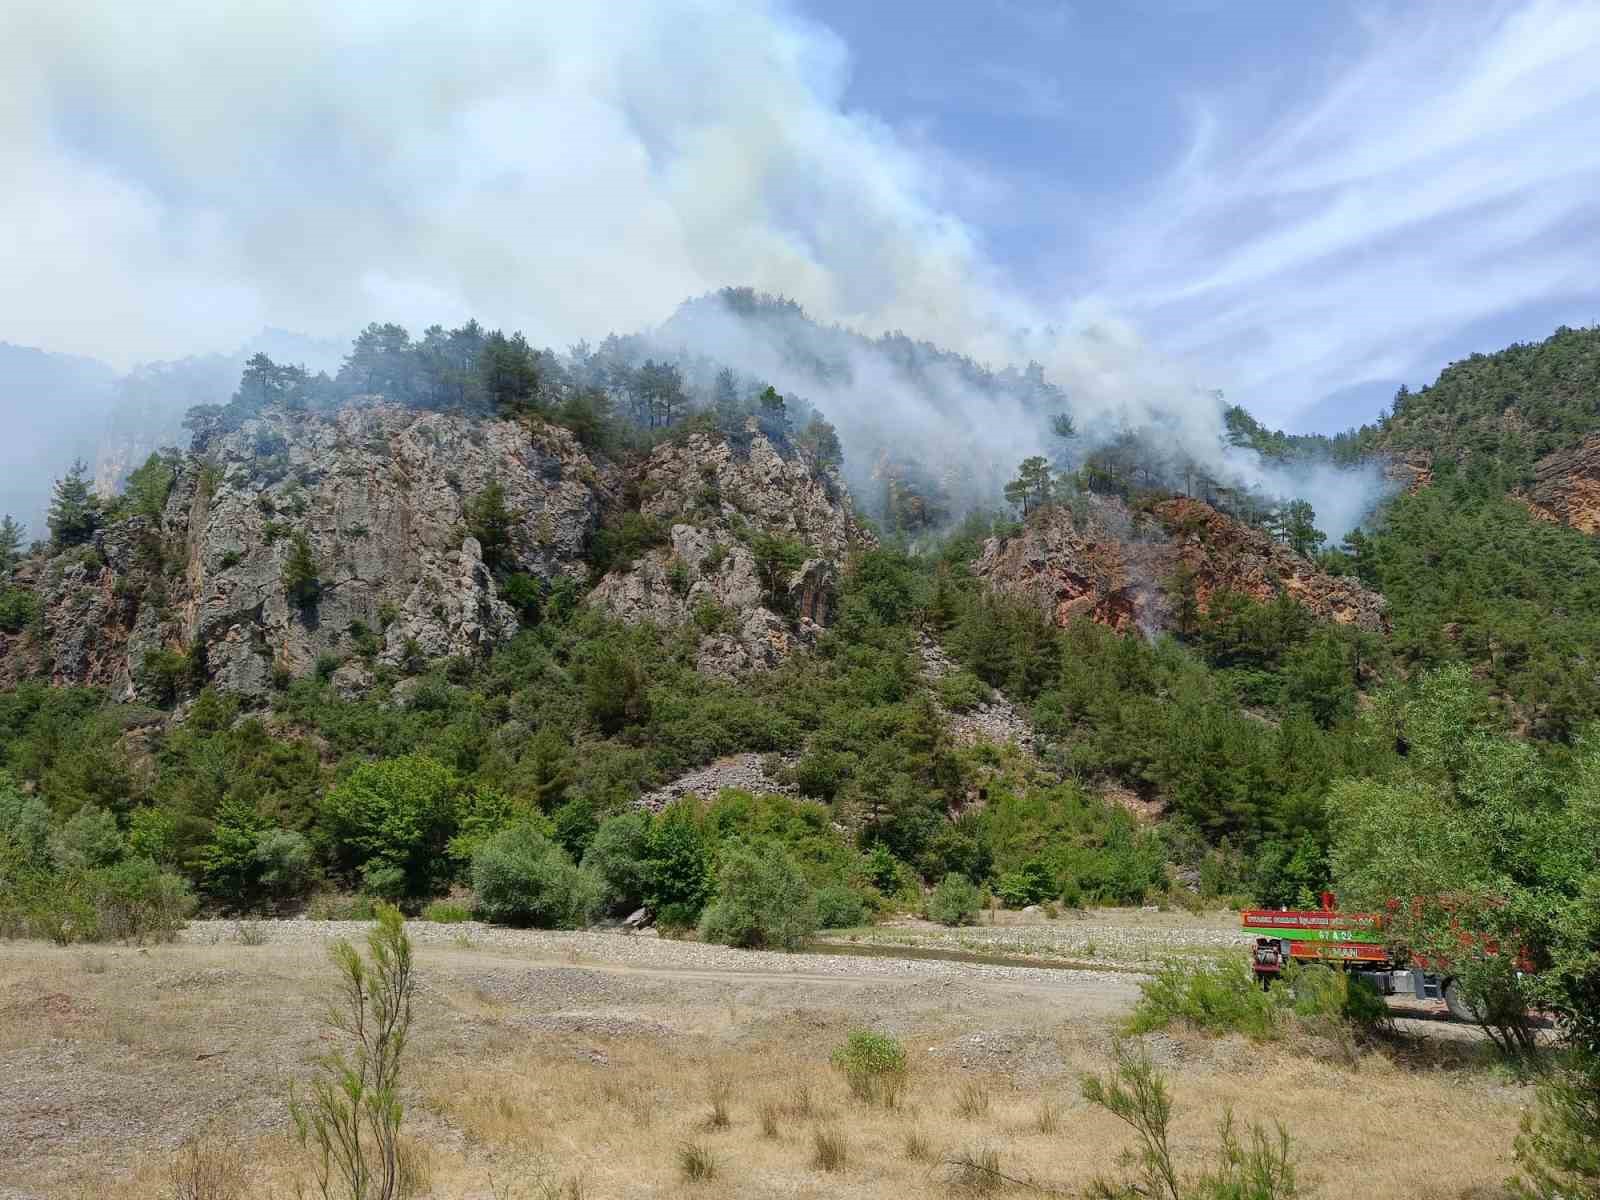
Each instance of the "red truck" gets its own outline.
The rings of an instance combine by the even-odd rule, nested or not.
[[[1290,962],[1337,966],[1360,978],[1384,996],[1405,995],[1425,1000],[1442,1000],[1456,1019],[1476,1023],[1480,1019],[1449,972],[1449,964],[1410,956],[1404,965],[1396,961],[1383,935],[1384,915],[1380,913],[1342,913],[1336,909],[1333,894],[1323,892],[1318,910],[1246,910],[1241,913],[1242,930],[1255,936],[1252,963],[1256,978],[1267,987]]]

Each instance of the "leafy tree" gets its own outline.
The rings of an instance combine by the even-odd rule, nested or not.
[[[507,924],[545,928],[571,928],[586,925],[602,909],[603,885],[597,876],[576,866],[564,851],[531,824],[519,823],[488,838],[474,855],[471,875],[479,911],[486,919]]]
[[[973,883],[962,875],[951,873],[945,876],[931,894],[927,902],[927,912],[929,919],[945,925],[956,926],[975,923],[981,904],[981,895]]]
[[[754,559],[757,576],[763,586],[765,603],[776,611],[785,612],[791,607],[788,591],[791,576],[804,562],[808,552],[804,544],[790,538],[763,532],[754,535],[749,542]]]
[[[390,897],[421,898],[432,894],[448,881],[447,845],[456,828],[460,781],[455,773],[431,757],[415,754],[359,765],[342,781],[329,790],[320,813],[337,867],[362,876],[373,890]]]
[[[603,733],[614,734],[631,724],[637,724],[646,719],[649,709],[646,675],[637,659],[617,645],[602,643],[595,648],[584,670],[584,704],[588,716]]]
[[[54,545],[59,549],[82,544],[90,540],[101,523],[100,507],[87,482],[87,465],[80,459],[75,461],[64,476],[56,481],[47,519]]]
[[[819,927],[816,894],[792,858],[780,847],[772,844],[759,851],[743,846],[733,846],[723,856],[718,875],[718,889],[715,899],[706,907],[700,922],[700,934],[707,941],[748,948],[800,949]]]
[[[643,905],[649,883],[646,866],[652,820],[647,812],[635,810],[614,816],[600,823],[583,857],[582,868],[595,874],[602,884],[605,903],[609,911],[620,914],[630,912]]]
[[[1306,557],[1313,555],[1326,539],[1326,535],[1316,528],[1314,508],[1305,500],[1294,500],[1284,506],[1282,518],[1283,538],[1297,554]]]
[[[710,891],[710,856],[698,809],[692,801],[680,800],[666,806],[653,820],[647,845],[646,871],[647,879],[646,903],[655,914],[659,925],[669,928],[689,928],[696,923]]]
[[[486,336],[479,359],[479,378],[482,391],[496,413],[507,416],[520,415],[537,407],[541,382],[538,358],[520,332],[508,338],[498,330]]]

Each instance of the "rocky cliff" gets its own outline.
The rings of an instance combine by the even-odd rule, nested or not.
[[[996,591],[1029,601],[1063,627],[1081,615],[1117,629],[1138,628],[1151,633],[1174,624],[1168,583],[1186,569],[1202,612],[1218,591],[1240,592],[1264,603],[1285,592],[1319,618],[1375,632],[1385,629],[1384,600],[1352,579],[1330,575],[1264,534],[1195,500],[1177,498],[1158,503],[1147,512],[1132,512],[1118,500],[1087,496],[1072,506],[1050,507],[1033,515],[1017,536],[989,539],[973,569]]]
[[[210,442],[185,460],[161,515],[123,518],[98,531],[92,544],[25,565],[18,580],[37,594],[44,615],[36,630],[0,645],[0,685],[28,675],[47,675],[54,683],[107,685],[117,697],[155,699],[175,671],[245,695],[263,692],[275,675],[302,676],[322,664],[349,662],[356,686],[365,667],[480,654],[516,632],[516,616],[499,597],[477,541],[466,532],[465,504],[494,480],[502,484],[513,519],[507,565],[536,577],[582,576],[581,554],[614,482],[562,428],[464,418],[375,402],[352,405],[327,416],[272,411]],[[303,546],[314,574],[297,596],[287,582],[289,561]]]
[[[638,481],[641,514],[671,524],[668,540],[625,567],[609,573],[594,591],[593,600],[621,619],[671,625],[697,619],[702,628],[697,666],[711,674],[730,675],[775,666],[800,645],[810,644],[831,618],[841,570],[850,551],[870,543],[870,535],[858,524],[833,472],[820,469],[799,452],[785,452],[754,431],[736,443],[703,432],[657,447],[645,463]]]
[[[1579,446],[1554,452],[1538,460],[1534,468],[1534,480],[1525,497],[1531,511],[1543,519],[1564,523],[1584,533],[1592,534],[1600,530],[1600,435],[1589,435]]]
[[[753,431],[735,441],[696,432],[657,447],[637,469],[611,466],[589,457],[570,432],[554,425],[478,419],[402,407],[371,398],[328,414],[268,411],[231,432],[202,437],[182,465],[161,513],[118,517],[96,532],[92,543],[24,563],[15,582],[36,595],[42,618],[24,635],[0,635],[0,687],[28,677],[107,687],[120,700],[162,701],[202,683],[252,697],[283,680],[322,671],[346,694],[363,691],[383,667],[404,674],[446,657],[480,657],[516,633],[518,623],[469,528],[469,505],[497,482],[511,521],[498,572],[588,583],[590,543],[602,521],[631,506],[667,532],[663,542],[607,575],[589,598],[622,620],[700,624],[702,669],[726,675],[775,665],[829,622],[844,557],[867,540],[833,474]]]

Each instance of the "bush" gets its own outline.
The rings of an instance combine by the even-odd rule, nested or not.
[[[816,898],[818,927],[825,929],[839,929],[860,925],[866,921],[868,912],[866,901],[856,891],[842,884],[828,884],[817,889]]]
[[[1242,1144],[1237,1135],[1231,1110],[1226,1110],[1219,1124],[1219,1148],[1215,1165],[1186,1181],[1180,1179],[1170,1146],[1170,1128],[1173,1106],[1166,1082],[1142,1050],[1136,1055],[1120,1044],[1115,1047],[1115,1068],[1107,1077],[1087,1077],[1082,1084],[1084,1098],[1127,1124],[1138,1135],[1139,1151],[1125,1153],[1120,1160],[1137,1170],[1136,1177],[1123,1181],[1096,1179],[1089,1189],[1091,1196],[1140,1196],[1158,1200],[1292,1200],[1298,1194],[1289,1135],[1280,1124],[1272,1135],[1261,1125],[1249,1126],[1249,1145]]]
[[[996,884],[995,893],[1008,908],[1022,908],[1052,898],[1060,892],[1048,865],[1038,860],[1030,860],[1020,870],[1003,873]]]
[[[699,926],[702,939],[737,947],[793,950],[801,947],[817,930],[818,913],[816,895],[792,859],[779,846],[769,846],[759,852],[736,844],[725,854],[719,876],[718,896],[705,911]]]
[[[433,923],[446,924],[462,923],[471,919],[471,912],[465,904],[456,901],[436,900],[425,906],[420,915],[422,920]]]
[[[40,610],[39,602],[31,592],[16,587],[0,587],[0,632],[15,634],[26,628],[38,617]]]
[[[867,1030],[857,1030],[849,1034],[844,1045],[836,1048],[832,1056],[833,1065],[843,1073],[852,1095],[870,1105],[895,1108],[907,1083],[907,1055],[901,1043],[892,1036]]]
[[[936,685],[936,691],[940,701],[946,708],[956,712],[968,711],[989,700],[991,693],[989,687],[969,671],[959,670],[943,676]]]
[[[945,876],[929,896],[925,906],[928,919],[949,926],[957,926],[975,923],[981,907],[981,895],[977,887],[963,875],[951,873]]]
[[[1155,975],[1141,983],[1141,995],[1130,1022],[1130,1032],[1141,1034],[1163,1029],[1175,1023],[1186,1023],[1198,1029],[1215,1033],[1239,1033],[1256,1040],[1275,1039],[1283,1030],[1288,988],[1261,989],[1248,962],[1241,957],[1213,961],[1170,960],[1159,967]]]
[[[472,861],[472,877],[479,916],[496,923],[544,928],[571,928],[586,925],[600,912],[604,887],[597,876],[574,865],[566,853],[535,827],[524,822],[491,836],[478,849]]]
[[[643,905],[648,885],[647,862],[651,823],[650,814],[641,810],[635,810],[609,818],[598,826],[584,854],[581,864],[601,881],[606,908],[613,913],[629,913]]]
[[[109,867],[71,870],[57,874],[31,869],[14,870],[0,853],[0,935],[46,939],[65,945],[80,942],[119,940],[139,943],[171,940],[195,907],[195,898],[186,881],[146,859],[135,859]]]
[[[1529,1200],[1590,1200],[1600,1196],[1600,1060],[1581,1050],[1571,1053],[1543,1076],[1538,1085],[1536,1109],[1524,1114],[1515,1146],[1516,1159],[1523,1176],[1515,1181],[1518,1193]]]

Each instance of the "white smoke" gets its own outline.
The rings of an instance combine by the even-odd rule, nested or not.
[[[953,215],[939,170],[886,126],[842,103],[851,63],[841,41],[776,0],[643,0],[625,5],[482,2],[464,8],[414,0],[124,3],[119,0],[14,0],[1,7],[0,226],[15,231],[0,299],[0,337],[118,363],[233,349],[265,324],[345,336],[370,320],[397,320],[413,329],[475,317],[552,346],[661,322],[683,298],[735,283],[797,298],[812,312],[875,333],[901,328],[995,365],[1037,359],[1065,389],[1084,429],[1157,427],[1193,454],[1216,454],[1216,408],[1112,315],[1071,302],[1027,302],[1005,283],[973,230]],[[818,399],[853,444],[915,445],[983,471],[1000,470],[1041,446],[1022,414],[928,402],[929,387],[959,396],[959,381],[908,380],[880,360],[862,356],[849,387]]]

